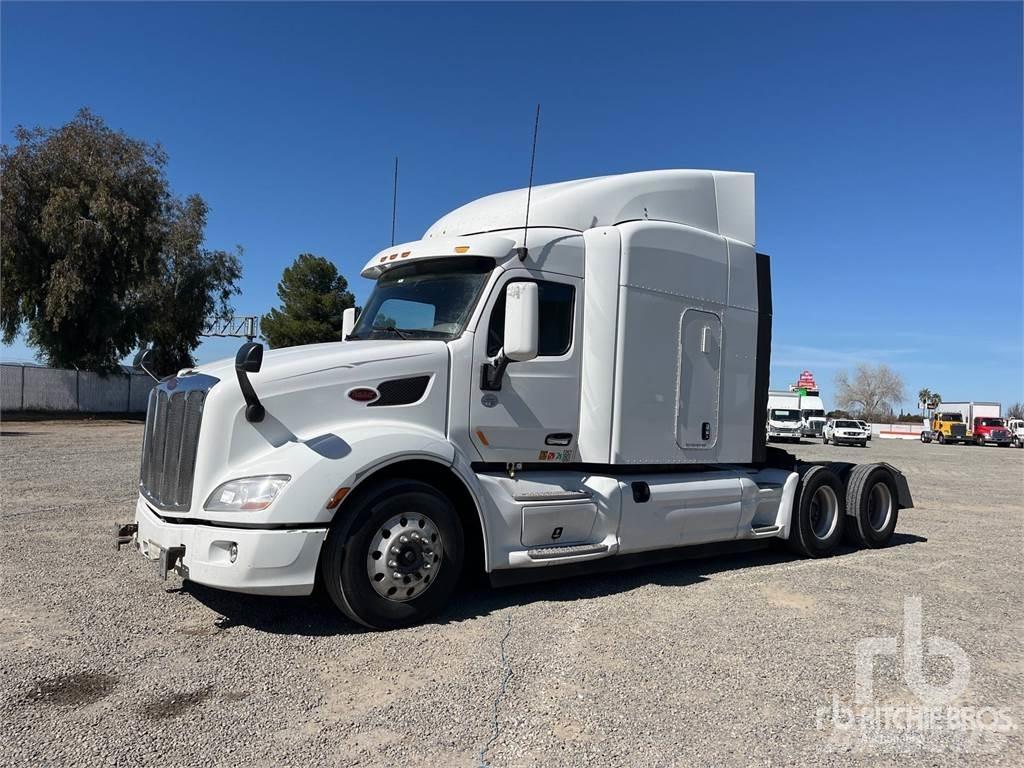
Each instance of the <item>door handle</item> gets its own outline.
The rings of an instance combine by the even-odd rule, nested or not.
[[[545,440],[545,444],[549,446],[565,446],[569,445],[573,437],[572,433],[553,433],[546,436]]]

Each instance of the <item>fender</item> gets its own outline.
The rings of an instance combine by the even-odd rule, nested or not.
[[[353,491],[371,480],[386,468],[412,460],[431,461],[444,466],[452,472],[467,492],[473,503],[480,528],[484,567],[486,572],[492,571],[487,524],[484,511],[487,506],[488,496],[483,490],[476,475],[471,468],[470,458],[451,443],[442,439],[441,444],[434,442],[422,447],[417,451],[410,450],[408,443],[399,451],[375,461],[359,470],[346,485]],[[334,514],[341,514],[346,507],[343,500]]]
[[[232,464],[221,470],[209,485],[209,493],[222,482],[241,477],[287,473],[291,479],[271,505],[261,512],[200,513],[204,519],[249,527],[273,526],[326,525],[334,518],[335,510],[327,508],[327,503],[339,488],[356,486],[376,469],[404,459],[428,459],[450,467],[454,461],[455,449],[443,434],[422,426],[410,423],[380,421],[375,423],[349,424],[307,439],[296,438],[266,451],[246,462]]]

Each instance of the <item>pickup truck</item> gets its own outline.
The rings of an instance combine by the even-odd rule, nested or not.
[[[829,419],[825,425],[822,438],[823,444],[831,442],[835,445],[847,444],[867,447],[868,434],[860,422],[855,420]]]

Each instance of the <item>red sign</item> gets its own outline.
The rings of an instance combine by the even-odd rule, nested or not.
[[[802,388],[810,390],[817,390],[817,388],[813,375],[810,371],[804,370],[801,373],[795,386],[798,388]]]

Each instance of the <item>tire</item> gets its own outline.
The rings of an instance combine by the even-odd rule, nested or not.
[[[823,444],[827,445],[828,444],[828,440],[827,436],[823,434],[822,436],[822,440]]]
[[[329,531],[320,563],[321,580],[333,603],[352,620],[372,629],[394,629],[422,622],[446,607],[459,580],[464,562],[464,534],[459,517],[451,501],[433,486],[417,480],[395,479],[376,485],[358,496],[351,507],[342,507]],[[393,561],[383,559],[393,555],[388,546],[401,546]],[[400,558],[409,558],[408,563],[401,563]]]
[[[937,442],[941,445],[945,445],[946,441],[944,433],[940,432],[937,437]]]
[[[898,493],[894,477],[886,467],[878,464],[862,464],[854,467],[848,478],[846,498],[848,540],[869,548],[880,548],[889,544],[898,520]]]
[[[821,465],[810,467],[801,478],[799,495],[794,508],[788,539],[789,547],[796,553],[813,558],[830,556],[842,540],[845,522],[845,492],[842,482],[832,469]]]
[[[860,447],[865,448],[866,448],[868,444],[867,441],[861,441],[860,443]]]

